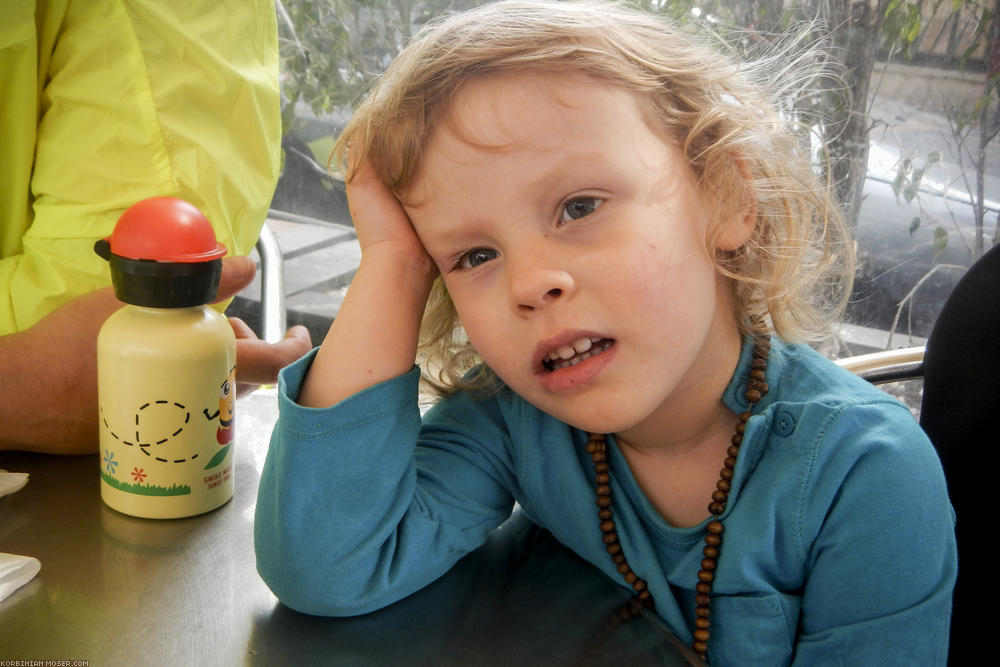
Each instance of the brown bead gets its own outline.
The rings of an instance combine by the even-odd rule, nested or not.
[[[756,369],[751,370],[749,374],[751,378],[762,382],[766,380],[766,376],[763,369],[758,369],[754,368]]]
[[[756,389],[747,389],[744,394],[744,398],[751,403],[755,403],[759,401],[762,397],[761,392]]]
[[[747,411],[740,413],[739,418],[740,422],[745,424],[749,419],[752,415],[752,413],[748,411]]]
[[[623,562],[617,566],[618,572],[624,576],[630,572],[630,567],[627,562]]]
[[[742,435],[745,431],[745,424],[742,422],[738,422],[736,426],[735,427],[735,432]]]
[[[603,495],[597,497],[596,502],[597,506],[604,508],[610,506],[612,501],[610,495]]]
[[[601,485],[610,483],[610,476],[606,473],[599,473],[595,475],[595,483]]]
[[[700,617],[695,619],[695,628],[703,630],[708,630],[711,624],[710,619]]]
[[[586,453],[591,454],[597,450],[597,442],[594,440],[590,440],[586,446]]]
[[[724,467],[730,469],[734,469],[736,462],[736,458],[732,456],[727,456],[724,460]]]
[[[651,593],[647,590],[644,590],[637,594],[637,598],[642,602],[644,606],[649,607],[653,606],[653,601]]]
[[[740,446],[744,437],[740,434],[734,434],[730,440],[733,446]]]
[[[615,543],[606,546],[606,550],[609,554],[613,556],[621,552],[621,547],[619,543]]]
[[[707,507],[709,514],[716,516],[721,515],[725,510],[725,503],[711,502]]]
[[[711,582],[698,581],[695,588],[698,593],[707,596],[712,592],[712,587]]]
[[[608,509],[600,509],[598,512],[598,517],[603,520],[609,520],[613,518],[613,513]]]
[[[703,549],[703,555],[709,558],[718,559],[720,552],[720,548],[713,546],[705,546]]]
[[[717,490],[712,493],[712,499],[717,502],[723,503],[727,502],[728,498],[728,492]]]
[[[703,629],[699,629],[694,631],[693,635],[695,640],[698,642],[707,642],[710,635],[708,631]]]
[[[609,519],[609,520],[602,521],[599,525],[600,530],[604,533],[607,533],[615,530],[615,522]]]
[[[731,482],[727,480],[721,479],[716,484],[718,490],[729,492],[731,489]]]
[[[706,528],[709,533],[718,535],[724,533],[724,527],[722,523],[718,521],[712,521],[707,524]]]
[[[692,649],[700,656],[704,658],[707,652],[707,644],[704,642],[700,642],[696,641],[692,643]]]
[[[598,463],[603,462],[607,460],[607,456],[606,452],[599,449],[596,449],[591,455],[593,462]]]
[[[600,473],[609,471],[609,466],[605,461],[600,463],[596,463],[594,467],[595,472]]]
[[[626,558],[625,558],[624,554],[620,552],[612,555],[612,561],[616,564],[622,564],[626,562]]]
[[[719,547],[722,543],[722,539],[721,535],[717,534],[707,533],[704,540],[707,545],[715,547]]]
[[[639,578],[634,572],[630,571],[624,575],[624,578],[627,583],[631,585]]]
[[[605,544],[610,544],[614,543],[618,541],[618,537],[616,532],[612,531],[604,534],[602,538]]]
[[[638,578],[632,585],[633,589],[638,592],[646,591],[647,584],[644,579]]]
[[[701,562],[701,566],[703,570],[710,571],[715,571],[717,567],[717,561],[713,558],[704,558]]]
[[[727,455],[730,457],[737,457],[740,450],[740,445],[732,444],[727,449]]]
[[[728,468],[722,468],[720,471],[720,477],[725,480],[731,481],[733,477],[733,470]]]
[[[611,491],[611,487],[608,485],[598,485],[595,490],[596,494],[601,496],[605,496],[610,495]]]
[[[706,570],[700,570],[698,574],[698,580],[705,582],[710,583],[714,581],[714,573]]]
[[[751,366],[753,369],[762,370],[766,369],[767,364],[766,360],[758,357],[751,360]]]
[[[699,594],[695,596],[694,600],[697,605],[695,611],[696,615],[700,617],[708,617],[710,614],[710,609],[709,605],[711,599],[709,595],[705,594]]]

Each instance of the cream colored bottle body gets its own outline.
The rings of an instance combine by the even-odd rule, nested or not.
[[[225,504],[233,495],[233,436],[235,401],[235,336],[224,316],[207,306],[183,308],[152,308],[127,305],[108,318],[98,337],[98,376],[100,419],[100,463],[102,500],[111,508],[133,516],[151,518],[176,518],[201,514]]]

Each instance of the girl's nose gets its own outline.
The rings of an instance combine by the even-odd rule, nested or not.
[[[511,272],[510,281],[510,293],[513,311],[520,315],[528,315],[537,310],[569,296],[575,288],[575,282],[568,272],[561,270],[524,267],[520,269],[509,267],[516,270]]]

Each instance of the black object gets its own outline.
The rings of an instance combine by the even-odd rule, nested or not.
[[[924,384],[920,423],[936,448],[944,469],[951,501],[956,513],[956,536],[959,552],[959,569],[953,604],[949,665],[975,664],[979,659],[968,654],[973,648],[980,649],[988,616],[983,607],[988,579],[983,560],[988,552],[984,537],[988,532],[980,521],[989,506],[979,503],[990,487],[992,450],[1000,441],[1000,333],[1000,250],[1000,245],[992,248],[970,267],[949,296],[928,338],[924,359]]]
[[[107,239],[100,239],[94,245],[95,252],[109,262],[112,281],[117,299],[126,303],[139,306],[161,308],[178,308],[198,306],[212,302],[216,297],[221,277],[222,259],[196,262],[170,262],[122,257],[111,252],[110,243]]]

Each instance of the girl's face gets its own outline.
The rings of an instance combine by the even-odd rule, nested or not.
[[[625,435],[632,429],[685,419],[692,400],[717,403],[734,367],[740,344],[725,281],[717,275],[705,246],[710,214],[682,152],[649,129],[634,95],[582,75],[515,74],[473,81],[459,90],[448,115],[431,136],[414,184],[405,195],[405,207],[422,242],[437,264],[471,342],[487,364],[515,392],[548,414],[581,429]],[[724,222],[719,248],[738,248],[753,230],[741,215]]]

